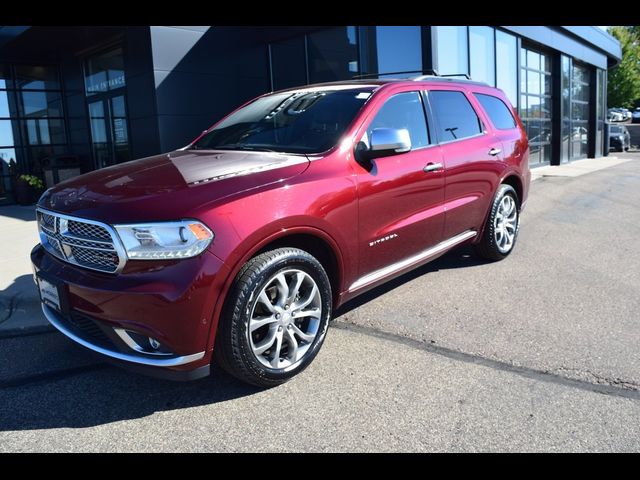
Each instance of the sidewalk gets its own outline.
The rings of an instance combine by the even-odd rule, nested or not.
[[[39,242],[35,217],[35,206],[1,206],[0,211],[0,269],[0,335],[10,335],[31,329],[50,328],[41,311],[38,293],[33,280],[29,256],[31,249]],[[629,157],[608,156],[603,158],[580,160],[558,166],[546,166],[532,169],[532,180],[553,176],[574,177],[614,166],[633,159]]]
[[[34,283],[29,255],[31,250],[39,241],[35,219],[35,206],[0,206],[0,251],[2,255],[0,259],[0,334],[7,335],[35,327],[43,327],[48,325],[41,312],[38,292]]]
[[[628,157],[623,158],[610,155],[610,156],[591,159],[576,160],[570,163],[563,164],[559,166],[547,166],[531,168],[531,180],[533,181],[543,177],[575,177],[614,166],[632,160]]]

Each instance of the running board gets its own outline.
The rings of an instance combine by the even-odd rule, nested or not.
[[[350,286],[348,291],[352,292],[393,274],[406,268],[435,256],[477,235],[476,231],[468,230],[410,257],[375,271],[362,277],[357,280]]]

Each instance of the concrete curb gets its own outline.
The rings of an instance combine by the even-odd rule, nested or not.
[[[615,156],[609,156],[605,157],[600,157],[593,159],[576,160],[571,162],[557,166],[548,166],[535,167],[531,169],[531,180],[534,181],[544,177],[576,177],[611,167],[633,160],[632,158],[622,158]]]

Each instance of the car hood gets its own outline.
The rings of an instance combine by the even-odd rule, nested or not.
[[[38,206],[62,213],[113,223],[177,219],[196,215],[198,211],[228,196],[286,181],[302,172],[308,167],[309,161],[305,155],[291,155],[272,152],[226,151],[208,151],[186,150],[149,157],[102,169],[79,176],[59,184],[46,191],[38,202]]]

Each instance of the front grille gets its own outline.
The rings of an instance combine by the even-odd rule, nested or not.
[[[110,227],[100,223],[45,211],[37,210],[37,216],[41,242],[45,249],[57,257],[70,263],[86,268],[110,273],[114,273],[120,270],[125,262],[124,254],[119,253],[118,240]]]

